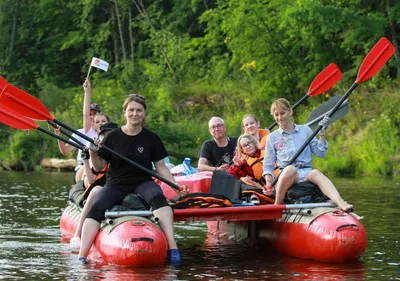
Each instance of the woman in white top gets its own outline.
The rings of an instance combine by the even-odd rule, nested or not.
[[[333,201],[342,211],[347,211],[352,210],[353,206],[344,201],[333,184],[323,173],[316,169],[312,169],[312,153],[321,158],[325,157],[328,144],[325,138],[325,131],[321,129],[319,141],[315,137],[298,157],[292,165],[288,165],[293,157],[313,132],[308,126],[295,124],[292,120],[293,111],[288,101],[281,98],[272,103],[271,108],[271,113],[279,126],[277,130],[269,134],[267,138],[266,149],[263,165],[264,168],[263,175],[269,187],[272,183],[273,179],[274,163],[283,169],[275,186],[276,192],[275,204],[282,204],[287,190],[297,183],[303,181],[308,181],[313,183],[319,187],[323,193]]]

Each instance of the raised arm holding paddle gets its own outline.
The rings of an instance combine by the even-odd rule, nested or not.
[[[276,188],[277,196],[275,204],[282,203],[285,192],[292,186],[288,183],[295,183],[295,179],[299,179],[303,178],[307,180],[311,178],[316,179],[311,176],[307,178],[307,174],[311,171],[305,171],[301,173],[297,172],[296,165],[305,168],[312,162],[308,161],[301,161],[302,158],[310,160],[309,155],[304,155],[310,153],[310,148],[315,142],[315,137],[321,130],[325,130],[327,126],[330,122],[330,118],[336,114],[336,113],[357,85],[368,80],[380,70],[387,61],[394,53],[394,48],[387,38],[381,38],[375,46],[371,50],[365,58],[359,70],[357,78],[353,84],[324,118],[320,122],[316,130],[310,134],[301,147],[295,152],[298,146],[294,145],[294,140],[289,140],[279,139],[276,143],[270,139],[271,157],[275,158],[279,157],[282,162],[282,172],[274,179],[271,171],[271,163],[264,162],[264,175],[269,186],[274,186],[277,184]],[[296,127],[290,119],[291,115],[289,111],[290,106],[282,105],[280,112],[275,113],[275,109],[271,107],[271,114],[273,114],[276,121],[280,121],[283,127],[281,133],[285,132],[289,135],[296,130]],[[335,194],[330,192],[334,197],[332,199],[343,210],[350,210],[352,207]],[[329,183],[325,181],[318,180],[323,187],[319,186],[324,193]],[[287,183],[284,182],[291,173],[292,179]],[[321,139],[321,145],[325,142]],[[267,137],[271,139],[271,134]],[[280,180],[280,176],[285,178]],[[263,159],[268,162],[267,158]],[[268,146],[268,139],[267,140],[267,148]]]
[[[338,205],[341,210],[348,211],[352,209],[352,206],[343,200],[332,182],[322,173],[318,170],[312,168],[312,153],[320,157],[325,157],[328,144],[325,139],[325,134],[322,130],[318,141],[315,137],[309,144],[301,155],[293,165],[287,165],[287,161],[295,154],[297,148],[312,134],[312,130],[308,126],[295,124],[292,120],[293,111],[288,101],[282,98],[273,102],[271,106],[271,113],[279,126],[278,130],[271,133],[267,138],[266,151],[264,159],[264,174],[267,185],[271,185],[273,181],[273,176],[274,164],[277,163],[279,167],[284,167],[281,173],[275,189],[275,204],[282,204],[286,193],[289,188],[298,182],[307,181],[311,182],[318,186],[325,195]],[[330,120],[326,118],[321,121],[326,123]],[[328,126],[324,124],[325,129]]]

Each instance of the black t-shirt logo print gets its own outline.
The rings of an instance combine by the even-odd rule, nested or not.
[[[143,147],[138,147],[139,154],[140,153],[142,153],[144,149]]]

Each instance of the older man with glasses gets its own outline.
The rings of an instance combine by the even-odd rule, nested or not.
[[[233,157],[237,142],[237,137],[226,137],[226,127],[223,119],[219,117],[212,117],[209,121],[209,131],[213,138],[212,140],[208,140],[203,143],[200,153],[199,158],[198,167],[199,171],[214,171],[220,169],[227,170],[231,161]]]

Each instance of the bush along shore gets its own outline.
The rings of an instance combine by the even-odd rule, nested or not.
[[[348,176],[370,175],[385,176],[398,176],[400,171],[399,134],[400,113],[396,110],[400,107],[400,92],[386,89],[379,90],[361,89],[349,100],[350,107],[349,113],[343,118],[330,125],[326,134],[329,144],[328,154],[325,159],[315,158],[314,165],[329,175]],[[58,150],[57,141],[38,132],[9,131],[10,136],[8,146],[3,143],[4,148],[0,153],[2,161],[0,167],[4,170],[37,170],[51,168],[58,170],[70,170],[74,164],[75,154],[72,153],[66,157],[62,157]],[[154,122],[157,126],[152,126],[153,116],[151,112],[147,120],[148,127],[157,131],[166,142],[171,161],[176,164],[180,163],[184,157],[191,157],[195,166],[202,142],[210,137],[207,128],[207,117],[220,114],[212,114],[212,109],[208,103],[196,105],[210,111],[200,120],[194,115],[190,116],[184,113],[179,118],[181,122],[166,121],[162,122]],[[235,113],[223,115],[227,123],[228,135],[239,135],[241,118],[247,112],[242,109]],[[319,104],[332,97],[328,95],[298,108],[296,119],[300,123],[305,122],[309,113]],[[261,117],[262,127],[268,127],[272,123],[272,119],[269,115],[265,119]],[[228,108],[233,105],[230,100],[223,101]],[[58,158],[59,160],[51,162],[49,158]],[[267,115],[267,102],[265,108],[263,113]],[[62,161],[68,158],[72,161]],[[258,115],[262,117],[261,111]]]

